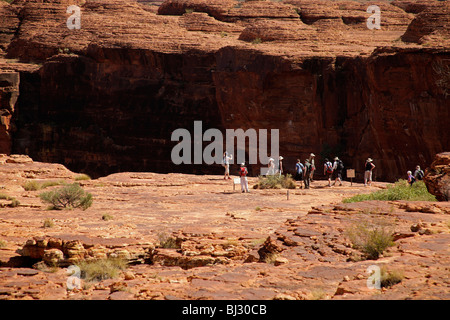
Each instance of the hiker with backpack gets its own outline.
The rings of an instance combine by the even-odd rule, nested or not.
[[[335,157],[334,160],[333,168],[334,178],[335,182],[334,180],[333,186],[336,185],[336,182],[339,181],[339,185],[342,186],[342,174],[344,167],[342,160],[341,160],[337,157]]]
[[[421,169],[419,165],[418,166],[417,164],[416,169],[414,173],[414,178],[417,180],[422,180],[424,176],[424,171],[422,170]]]
[[[324,174],[326,177],[328,181],[328,186],[331,187],[331,179],[333,172],[333,164],[326,158],[325,157],[324,168]]]
[[[370,158],[368,158],[365,163],[365,167],[364,182],[364,186],[371,185],[372,179],[372,172],[375,167],[374,163],[373,165],[373,160]]]
[[[241,187],[242,193],[247,192],[248,194],[248,182],[247,178],[248,172],[244,162],[243,164],[242,162],[239,172],[241,185]]]
[[[305,189],[309,189],[310,188],[310,184],[311,174],[312,167],[309,161],[309,159],[306,159],[305,161],[303,173],[303,180],[305,188]]]
[[[411,187],[412,186],[416,180],[417,179],[413,176],[411,171],[407,171],[408,181],[407,179],[408,183],[408,185],[409,183]]]
[[[232,154],[228,154],[228,152],[224,152],[223,156],[223,160],[222,165],[224,166],[225,170],[224,179],[231,179],[231,177],[229,175],[229,171],[230,161],[233,159]]]
[[[295,167],[295,171],[296,173],[294,178],[296,181],[300,181],[300,186],[302,189],[303,173],[305,167],[301,162],[298,158]]]

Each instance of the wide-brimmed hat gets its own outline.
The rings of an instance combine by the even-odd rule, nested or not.
[[[315,154],[311,153],[310,155],[311,157],[315,157]]]
[[[368,157],[367,162],[372,162],[374,160],[370,158],[369,159]]]
[[[279,160],[282,160],[285,159],[281,156],[279,156]]]
[[[334,158],[335,162],[336,161],[340,159],[337,157]]]
[[[241,166],[245,166],[245,163],[241,163]]]

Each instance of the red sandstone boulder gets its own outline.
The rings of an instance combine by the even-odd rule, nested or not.
[[[443,153],[437,154],[434,161],[429,168],[426,169],[424,178],[428,191],[432,194],[436,196],[437,200],[442,201],[450,201],[450,152],[445,152]]]

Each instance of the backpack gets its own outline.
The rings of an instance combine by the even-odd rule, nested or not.
[[[332,162],[328,162],[324,165],[326,165],[326,172],[328,173],[332,173],[333,171],[332,167],[333,169],[333,167],[331,163]]]
[[[419,170],[417,174],[417,178],[418,180],[422,180],[424,176],[424,172],[421,170]]]
[[[344,167],[342,160],[338,160],[337,166],[337,170],[341,171],[345,168]]]
[[[306,162],[304,166],[305,170],[305,175],[308,176],[311,172],[312,167],[310,163],[308,162]]]
[[[296,165],[297,173],[300,174],[304,171],[303,170],[304,167],[302,163],[297,163]]]

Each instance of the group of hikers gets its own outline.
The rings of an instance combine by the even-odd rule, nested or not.
[[[300,159],[297,159],[295,166],[295,172],[294,179],[300,182],[300,188],[309,189],[316,170],[315,158],[315,154],[311,153],[309,157],[302,163]],[[328,187],[334,186],[337,184],[342,185],[344,165],[343,161],[336,156],[333,163],[327,158],[324,159],[323,173],[328,182]],[[371,186],[373,171],[376,167],[373,162],[373,159],[369,158],[365,161],[364,170],[364,186]],[[283,174],[283,157],[279,155],[278,168],[276,168],[275,160],[273,158],[269,158],[267,175]],[[240,165],[239,173],[242,192],[248,192],[248,183],[247,179],[248,171],[244,162]],[[422,180],[424,173],[420,168],[420,166],[417,166],[413,175],[411,171],[407,172],[408,178],[408,182],[411,186],[416,180]],[[223,165],[225,168],[225,172],[224,179],[231,179],[230,174],[230,161],[233,159],[232,155],[225,152],[223,156]]]
[[[315,160],[315,156],[312,152],[309,158],[305,159],[304,165],[298,158],[295,167],[295,175],[294,179],[301,182],[300,183],[303,189],[302,182],[303,180],[305,190],[310,188],[310,183],[314,181],[313,178],[315,170],[316,172]],[[337,182],[342,187],[342,179],[344,167],[343,161],[339,157],[335,157],[333,163],[327,158],[324,159],[324,163],[323,172],[326,177],[328,181],[328,186],[331,187],[332,185],[332,179],[334,180],[333,187]]]
[[[408,183],[412,186],[417,180],[422,180],[424,176],[424,171],[422,170],[421,169],[419,165],[417,165],[414,173],[413,175],[411,171],[407,171],[407,175],[408,179],[407,178]]]

